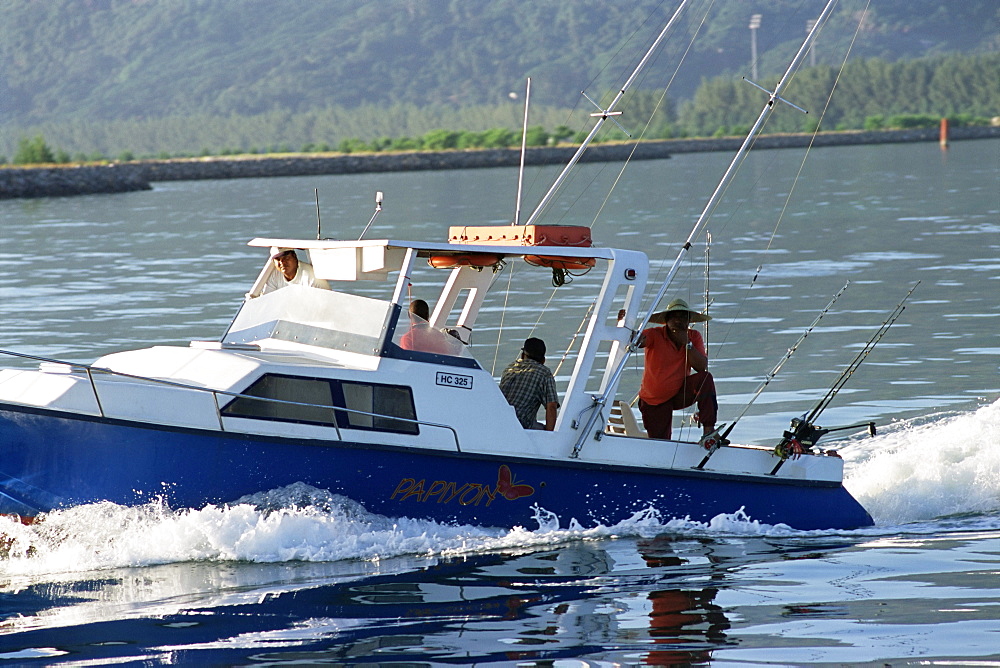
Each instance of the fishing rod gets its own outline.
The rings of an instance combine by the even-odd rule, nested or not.
[[[906,294],[875,333],[845,370],[840,375],[828,392],[805,418],[806,422],[812,422],[825,410],[875,346],[877,345],[888,330],[900,316],[905,309],[905,303],[920,284],[919,280]]]
[[[651,303],[649,310],[633,331],[632,340],[610,378],[604,393],[593,397],[594,403],[592,412],[570,456],[576,458],[585,441],[592,437],[597,437],[594,429],[612,392],[617,389],[618,382],[627,365],[629,355],[637,349],[636,342],[655,311],[657,305],[663,297],[696,238],[707,224],[708,220],[760,130],[774,108],[776,101],[784,101],[780,95],[788,84],[838,0],[829,0],[808,33],[800,48],[772,92],[754,124],[747,135],[681,248],[660,289]],[[528,224],[534,219],[534,213]]]
[[[728,437],[738,423],[745,415],[752,405],[778,373],[785,363],[791,358],[798,348],[812,332],[821,320],[829,311],[850,285],[850,281],[847,281],[799,338],[766,376],[761,384],[736,418],[724,431],[716,430],[719,434],[715,437],[703,439],[708,445],[708,451],[695,469],[702,469],[716,451],[721,447],[729,443]]]
[[[867,427],[869,435],[876,436],[876,427],[874,422],[866,422],[837,428],[822,428],[813,423],[829,405],[846,383],[905,310],[905,303],[920,283],[918,280],[895,307],[858,354],[839,376],[825,396],[820,400],[812,410],[800,417],[792,419],[789,430],[785,431],[781,440],[775,448],[774,453],[780,460],[769,474],[774,476],[788,458],[794,459],[810,450],[821,437],[831,432]]]
[[[710,232],[706,232],[705,263],[704,278],[705,276],[705,295],[704,299],[705,307],[705,313],[707,313],[711,305],[710,276],[711,267],[710,262],[711,247],[712,241],[712,236]],[[709,326],[707,320],[704,324],[703,342],[707,353],[709,346]]]
[[[851,284],[848,280],[843,287],[835,294],[831,300],[799,338],[788,350],[784,356],[768,374],[744,408],[722,436],[727,436],[771,381],[778,373],[785,363],[792,357],[799,347],[812,332],[821,320],[829,311]]]

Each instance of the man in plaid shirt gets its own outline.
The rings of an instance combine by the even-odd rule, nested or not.
[[[545,344],[541,339],[532,337],[525,340],[519,359],[507,366],[502,375],[499,386],[506,399],[514,408],[521,425],[527,429],[543,429],[549,431],[554,430],[559,404],[554,377],[550,369],[544,365],[546,349]],[[538,407],[545,405],[545,426],[536,421]]]

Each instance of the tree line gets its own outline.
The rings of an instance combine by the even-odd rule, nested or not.
[[[349,109],[332,106],[302,113],[272,112],[254,115],[174,117],[157,119],[54,123],[29,128],[12,148],[14,164],[102,161],[240,154],[338,152],[342,153],[511,147],[520,145],[523,109],[516,103],[461,108],[402,104]],[[943,116],[956,126],[987,124],[1000,113],[1000,53],[967,56],[951,55],[891,63],[874,58],[849,63],[840,71],[825,65],[803,68],[788,87],[784,96],[810,111],[807,115],[781,104],[764,132],[809,132],[818,130],[886,129],[936,126]],[[705,80],[692,99],[677,105],[661,91],[631,90],[618,107],[625,113],[618,119],[632,138],[651,139],[736,135],[745,133],[766,98],[760,90],[732,76]],[[529,147],[581,141],[589,130],[589,116],[580,110],[541,107],[530,109],[531,124],[525,138]],[[627,140],[622,130],[609,122],[602,130],[596,141]]]
[[[533,78],[532,100],[542,105],[574,105],[581,88],[593,95],[615,87],[654,38],[678,3],[674,0],[632,0],[622,3],[593,0],[382,0],[373,3],[338,0],[160,0],[8,0],[0,4],[0,119],[20,125],[47,122],[262,115],[282,109],[297,114],[336,105],[349,109],[411,104],[423,108],[443,104],[459,107],[501,104],[523,88],[526,75]],[[703,79],[725,73],[747,73],[750,68],[750,34],[746,25],[752,13],[763,13],[763,23],[754,33],[760,46],[759,71],[764,75],[781,72],[801,42],[805,26],[823,4],[815,0],[702,0],[691,4],[646,71],[651,79],[672,80],[671,95],[689,100]],[[811,54],[820,62],[839,63],[849,41],[853,57],[896,61],[943,53],[986,53],[999,51],[997,0],[872,2],[843,0],[835,8]]]
[[[909,127],[916,119],[949,117],[960,122],[981,124],[1000,114],[1000,52],[970,56],[951,55],[890,63],[875,58],[849,62],[841,71],[827,65],[801,69],[786,90],[785,97],[811,112],[807,116],[782,104],[772,117],[769,132],[813,131],[821,122],[821,129],[840,130],[879,127]],[[759,106],[761,92],[741,81],[722,77],[709,80],[697,90],[693,99],[681,111],[680,127],[693,135],[704,135],[746,124],[744,109]],[[761,83],[773,87],[776,78]]]

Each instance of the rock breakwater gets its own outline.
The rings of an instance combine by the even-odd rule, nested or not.
[[[146,176],[151,181],[244,178],[314,175],[487,168],[518,166],[521,152],[517,149],[479,149],[424,152],[312,155],[216,157],[145,162]],[[583,156],[580,162],[601,162],[625,160],[632,154],[632,159],[661,159],[670,157],[669,142],[650,142],[591,146]],[[529,165],[564,164],[570,160],[577,147],[532,147],[526,151],[525,163]]]
[[[70,166],[0,169],[0,198],[35,197],[124,192],[150,189],[153,182],[167,181],[246,178],[506,167],[519,165],[521,153],[516,149],[486,149],[480,150],[396,153],[214,157],[140,161],[97,166]],[[592,145],[581,159],[581,163],[669,158],[672,154],[736,150],[743,141],[738,137],[662,140],[631,143]],[[836,132],[817,134],[764,135],[755,140],[755,148],[785,148],[938,141],[938,128],[912,130]],[[526,165],[566,164],[577,148],[560,146],[527,149]],[[1000,137],[1000,127],[952,128],[948,138],[953,141]]]
[[[0,199],[77,195],[83,194],[129,192],[139,190],[149,190],[151,186],[144,170],[139,164],[122,164],[12,168],[0,168]]]

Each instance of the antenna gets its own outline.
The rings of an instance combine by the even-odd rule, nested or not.
[[[383,197],[383,191],[377,191],[375,197],[376,206],[372,217],[364,229],[358,239],[361,240],[382,209]]]
[[[321,239],[321,224],[320,209],[318,191],[317,187],[314,191],[315,196],[316,216],[317,224],[316,239],[319,240]]]
[[[515,215],[512,225],[516,226],[520,224],[520,218],[522,199],[522,190],[526,151],[526,138],[528,126],[530,93],[531,85],[531,77],[527,79],[525,102],[520,163],[518,178]]]

